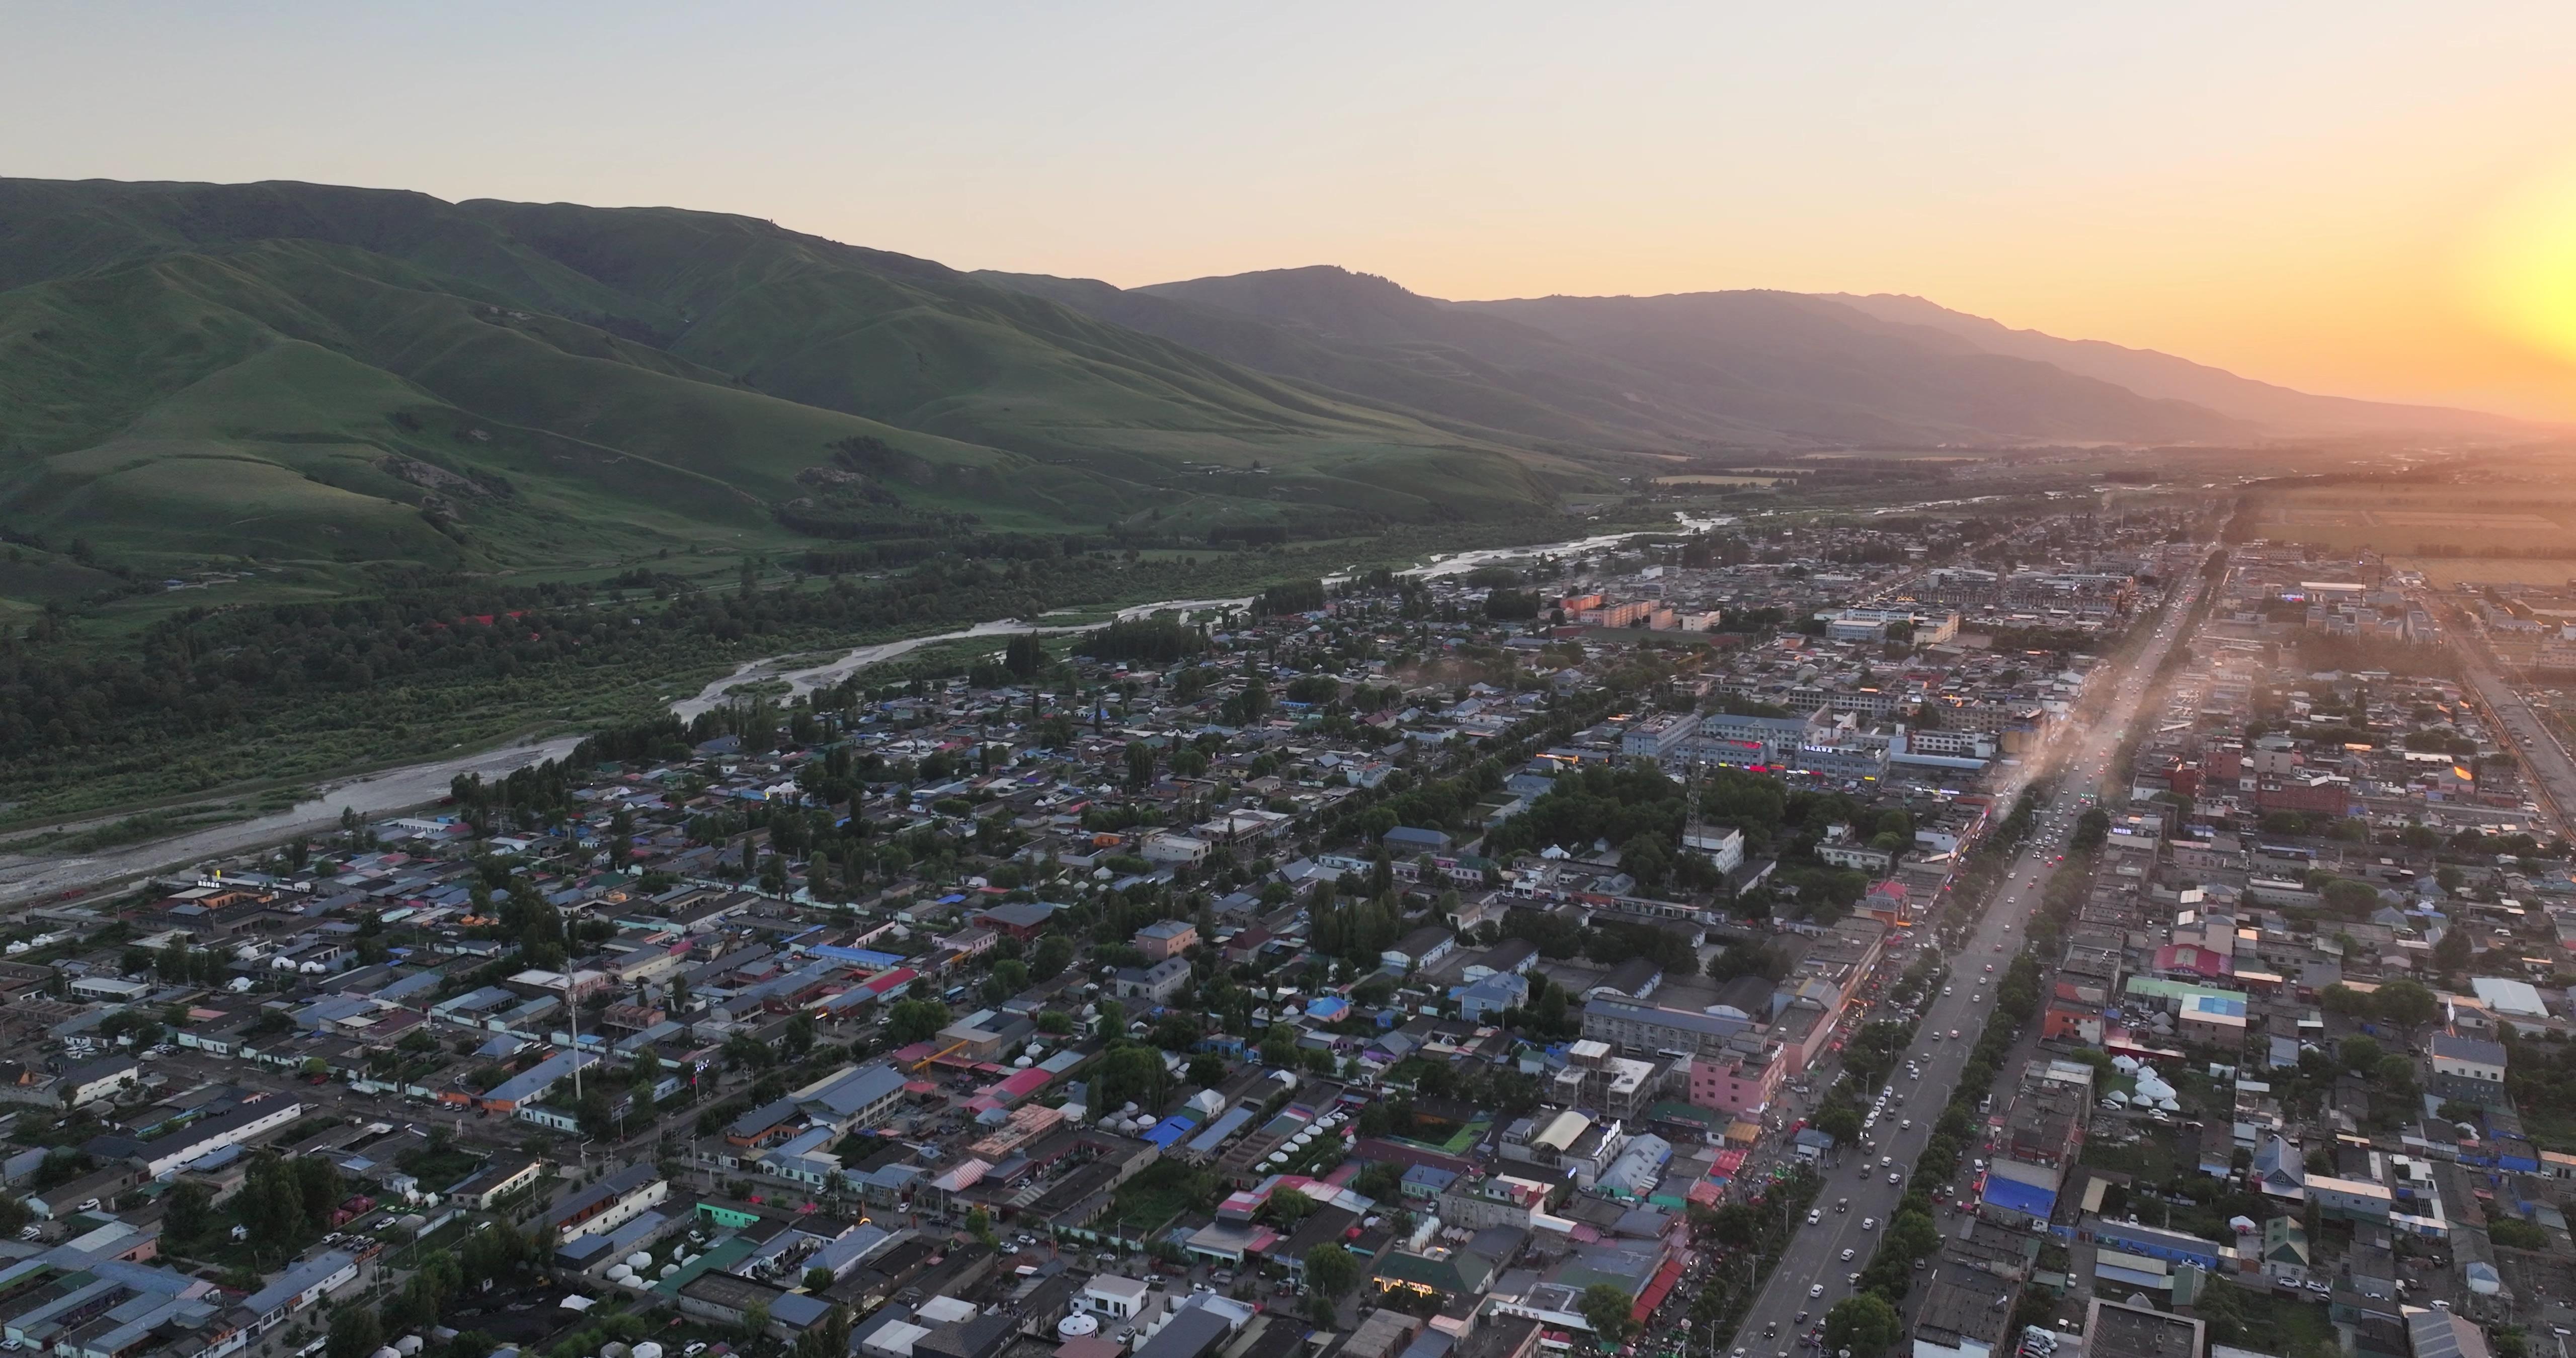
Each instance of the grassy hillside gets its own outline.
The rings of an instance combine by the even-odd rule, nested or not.
[[[1319,342],[1366,352],[1454,356],[1489,370],[1498,384],[1601,431],[1624,433],[1644,446],[2001,443],[2038,440],[2192,441],[2241,433],[2236,421],[2184,402],[2154,399],[2043,363],[1988,354],[1956,336],[1926,327],[1900,327],[1829,301],[1771,292],[1450,303],[1415,295],[1387,280],[1324,267],[1191,280],[1139,289],[1158,299],[1260,319]]]
[[[77,536],[92,553],[150,573],[246,559],[499,570],[604,562],[674,547],[1143,526],[1188,535],[1224,523],[1289,522],[1316,528],[1545,514],[1561,488],[1599,483],[1587,467],[1492,434],[1262,373],[917,259],[861,249],[717,214],[438,200],[415,194],[284,184],[234,186],[0,181],[0,530],[55,550]]]

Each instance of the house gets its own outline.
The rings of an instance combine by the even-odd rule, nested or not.
[[[1199,945],[1200,940],[1194,924],[1186,920],[1164,920],[1145,926],[1134,934],[1133,943],[1152,962],[1161,962],[1182,954]]]
[[[2249,1181],[2265,1195],[2296,1201],[2304,1200],[2305,1166],[2298,1148],[2277,1133],[2265,1137],[2254,1153],[2248,1174]]]
[[[1461,971],[1461,979],[1472,984],[1496,973],[1525,974],[1537,961],[1539,954],[1535,944],[1525,939],[1506,939],[1486,950],[1482,956],[1468,963]]]
[[[2260,1260],[2262,1273],[2278,1282],[2299,1285],[2306,1283],[2312,1260],[2308,1239],[2303,1225],[2297,1217],[2284,1215],[2267,1219],[2263,1226]]]
[[[1119,968],[1114,977],[1115,993],[1123,999],[1147,999],[1158,1005],[1167,1003],[1187,985],[1192,971],[1190,963],[1184,958],[1172,957],[1146,968]]]
[[[1460,1017],[1471,1022],[1479,1022],[1508,1010],[1520,1007],[1528,999],[1529,987],[1526,977],[1514,972],[1501,972],[1477,980],[1458,993]]]
[[[1044,930],[1058,907],[1052,904],[1035,902],[1010,902],[985,908],[973,916],[972,921],[1008,935],[1023,943],[1033,942]]]

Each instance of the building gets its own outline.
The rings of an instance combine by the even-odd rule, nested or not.
[[[486,1211],[510,1195],[532,1188],[542,1177],[546,1163],[537,1157],[520,1154],[497,1155],[465,1179],[444,1191],[448,1201]]]
[[[1732,1114],[1756,1114],[1769,1105],[1785,1075],[1787,1064],[1781,1044],[1763,1038],[1748,1030],[1729,1039],[1717,1057],[1694,1055],[1690,1060],[1688,1101],[1695,1106]]]
[[[310,1306],[332,1291],[357,1279],[359,1261],[349,1253],[333,1249],[288,1268],[265,1287],[245,1298],[240,1308],[246,1315],[242,1328],[253,1335],[268,1330],[291,1315]]]
[[[1748,1020],[1668,1008],[1602,994],[1585,1002],[1582,1031],[1585,1038],[1611,1043],[1633,1055],[1722,1056],[1728,1039],[1752,1027]]]
[[[1162,962],[1198,946],[1200,941],[1194,923],[1184,920],[1164,920],[1146,926],[1134,933],[1133,944],[1145,954],[1149,962]]]
[[[2107,1300],[2096,1295],[2087,1305],[2084,1339],[2085,1358],[2201,1358],[2206,1351],[2205,1339],[2206,1327],[2202,1321],[2127,1303]]]
[[[1659,713],[1644,718],[1630,726],[1622,735],[1622,753],[1634,757],[1662,758],[1698,730],[1699,718],[1689,713]]]
[[[669,1198],[669,1185],[652,1165],[633,1165],[559,1201],[548,1216],[560,1240],[569,1241],[591,1233],[610,1230]]]
[[[1992,1358],[2002,1349],[2011,1324],[2014,1300],[2019,1290],[2014,1281],[1981,1268],[1945,1267],[1931,1279],[1916,1314],[1911,1358]]]
[[[140,1081],[140,1070],[136,1059],[129,1055],[118,1055],[74,1065],[62,1073],[55,1086],[64,1106],[76,1108],[105,1099],[112,1099],[125,1090],[136,1087]]]
[[[2437,1092],[2452,1094],[2462,1089],[2494,1098],[2502,1098],[2507,1059],[2506,1048],[2491,1040],[2437,1033],[2430,1038],[2431,1061]]]
[[[1119,968],[1114,977],[1114,990],[1121,999],[1144,999],[1158,1005],[1167,1003],[1186,986],[1192,973],[1191,965],[1185,958],[1170,957],[1147,968]]]
[[[1381,954],[1382,965],[1402,970],[1426,968],[1433,966],[1456,951],[1458,941],[1455,932],[1440,925],[1425,925],[1410,932],[1393,947]]]

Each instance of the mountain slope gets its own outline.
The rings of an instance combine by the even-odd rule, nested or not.
[[[1935,330],[1904,334],[1859,312],[1784,293],[1736,292],[1641,298],[1555,298],[1452,304],[1416,296],[1383,279],[1312,267],[1194,280],[1139,289],[1155,296],[1238,312],[1311,334],[1366,346],[1424,346],[1461,352],[1507,372],[1520,390],[1591,419],[1646,424],[1675,439],[1800,444],[1851,442],[2147,441],[2225,438],[2245,431],[2226,417],[2177,402],[2158,401],[2042,364],[1999,358]]]
[[[244,555],[495,564],[698,539],[940,536],[967,522],[1055,531],[1150,516],[1168,532],[1247,522],[1337,525],[1544,512],[1561,488],[1597,481],[1584,466],[1398,408],[1265,374],[920,260],[852,247],[717,213],[438,200],[417,194],[295,184],[211,185],[0,180],[0,526],[25,534],[72,531],[149,556]],[[200,490],[217,513],[186,512]]]
[[[2000,440],[2143,442],[2217,440],[2250,433],[2241,423],[2189,403],[2148,398],[2109,382],[2075,375],[2046,363],[1978,352],[1939,332],[1907,333],[1828,302],[1787,293],[1746,291],[1631,298],[1552,298],[1454,304],[1460,310],[1524,324],[1650,375],[1668,399],[1695,399],[1745,419],[1821,438],[1992,442]]]
[[[2378,402],[2312,394],[2248,378],[2168,354],[2091,340],[2069,340],[1948,309],[1918,297],[1893,294],[1824,294],[1820,298],[1896,324],[1933,329],[1961,338],[1983,352],[2046,362],[2070,372],[2111,382],[2150,397],[2186,401],[2285,433],[2399,431],[2496,433],[2519,427],[2517,421],[2476,411]]]

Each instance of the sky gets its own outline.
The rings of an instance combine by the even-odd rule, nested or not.
[[[955,265],[1141,282],[1334,263],[1451,299],[1762,288],[1908,293],[2018,326],[2166,351],[2307,390],[2576,420],[2576,11],[2566,3],[2067,3],[1557,4],[733,3],[30,3],[0,0],[12,78],[0,84],[0,174],[52,178],[323,181],[478,197],[717,209]]]

